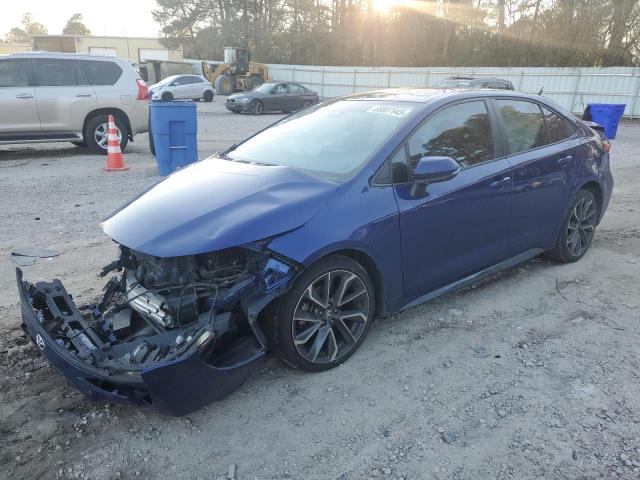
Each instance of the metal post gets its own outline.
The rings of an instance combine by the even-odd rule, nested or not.
[[[320,94],[320,98],[325,98],[325,68],[323,65],[321,68],[321,81]]]
[[[295,74],[296,70],[295,66],[292,66],[291,72],[292,70],[291,77],[291,81],[295,81]]]
[[[521,70],[521,73],[518,88],[519,91],[522,91],[522,87],[524,76],[524,70]]]
[[[356,91],[357,72],[357,69],[354,69],[353,76],[353,92],[351,93],[355,93]]]
[[[580,83],[581,76],[581,72],[579,68],[577,70],[576,83],[575,81],[573,96],[570,108],[570,112],[574,113],[574,109],[578,92],[578,88]]]
[[[426,75],[425,82],[425,86],[430,86],[430,70],[427,70]]]
[[[387,83],[387,87],[388,89],[391,85],[391,77],[392,73],[391,69],[388,70]]]
[[[640,75],[638,75],[637,78],[634,95],[632,102],[632,105],[630,113],[630,118],[633,119],[635,115],[635,111],[638,99],[638,97],[640,93]],[[637,71],[634,73],[638,73]]]

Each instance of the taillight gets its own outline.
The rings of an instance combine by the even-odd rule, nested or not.
[[[604,140],[602,144],[602,149],[603,147],[604,152],[609,152],[611,147],[611,142],[608,140]]]
[[[149,97],[149,91],[147,86],[145,82],[141,79],[137,79],[136,82],[137,82],[138,90],[137,100],[147,100]]]

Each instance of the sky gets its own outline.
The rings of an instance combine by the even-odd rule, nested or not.
[[[26,12],[32,13],[34,20],[44,25],[48,30],[48,34],[60,34],[68,19],[75,13],[82,13],[86,24],[93,34],[98,35],[129,36],[158,36],[159,27],[153,20],[151,12],[156,6],[155,0],[22,0],[15,2],[8,0],[1,1],[13,4],[9,9],[4,5],[0,19],[0,38],[4,39],[7,32],[14,26],[20,26],[22,15]]]

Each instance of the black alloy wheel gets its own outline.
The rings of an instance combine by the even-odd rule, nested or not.
[[[248,111],[252,114],[255,115],[261,115],[264,109],[263,103],[259,100],[254,100],[250,103]]]
[[[375,307],[375,297],[373,285],[365,269],[359,264],[350,258],[334,254],[313,265],[296,280],[289,292],[275,302],[270,308],[268,333],[273,352],[291,366],[310,371],[320,371],[332,368],[342,363],[354,353],[362,343],[368,332],[374,319]]]
[[[599,217],[599,206],[597,200],[594,195],[590,190],[583,189],[577,193],[568,211],[567,215],[558,235],[554,248],[546,253],[548,257],[558,261],[567,263],[579,260],[587,251],[592,243]]]

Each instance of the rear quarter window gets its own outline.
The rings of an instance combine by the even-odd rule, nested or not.
[[[565,139],[573,133],[568,133],[568,122],[562,117],[544,107],[542,107],[548,135],[549,143],[555,143]]]
[[[120,66],[113,62],[107,61],[100,61],[86,60],[80,62],[81,66],[91,85],[101,86],[108,85],[114,85],[122,75],[122,70]]]

